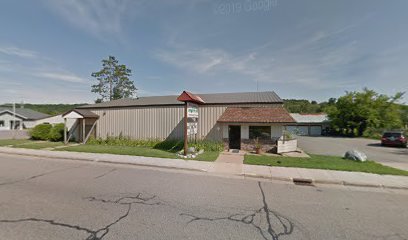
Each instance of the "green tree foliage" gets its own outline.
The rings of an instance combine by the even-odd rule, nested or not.
[[[293,99],[286,99],[288,100],[284,100],[284,106],[289,112],[294,113],[319,113],[323,110],[320,104],[319,104],[315,101],[310,101],[302,99],[303,100]]]
[[[400,105],[401,117],[401,119],[403,123],[405,129],[408,129],[408,106],[406,105]]]
[[[102,59],[102,68],[100,71],[91,73],[91,76],[97,79],[98,83],[92,86],[92,92],[99,94],[100,97],[95,102],[100,102],[132,97],[135,93],[137,89],[136,88],[133,81],[129,78],[131,75],[131,70],[124,65],[119,64],[117,59],[113,56],[109,56],[108,59]]]
[[[52,125],[50,124],[40,124],[36,126],[30,131],[31,137],[34,140],[48,140],[49,134],[52,128]]]
[[[401,119],[401,113],[399,105],[395,103],[402,98],[403,93],[398,93],[393,96],[388,96],[383,94],[379,94],[372,90],[366,88],[359,92],[348,92],[343,96],[337,99],[334,104],[330,104],[323,109],[328,113],[333,128],[338,130],[340,133],[352,136],[361,136],[365,133],[372,132],[379,129],[392,129],[401,128],[403,125]]]

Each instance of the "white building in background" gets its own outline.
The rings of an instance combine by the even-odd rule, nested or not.
[[[11,130],[16,129],[20,130],[34,127],[37,121],[45,118],[49,117],[49,115],[25,108],[16,108],[14,113],[12,108],[0,107],[0,130]]]
[[[330,122],[328,118],[327,114],[323,113],[311,114],[295,113],[291,113],[292,118],[297,122],[294,124],[288,125],[286,126],[286,130],[296,135],[311,136],[318,136],[323,134],[330,126]]]

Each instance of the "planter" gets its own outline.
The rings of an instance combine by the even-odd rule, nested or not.
[[[280,153],[293,152],[297,150],[297,139],[292,139],[294,140],[288,140],[284,141],[280,140],[277,141],[277,153]]]
[[[261,154],[262,150],[261,152],[261,148],[255,148],[255,153],[257,154]]]

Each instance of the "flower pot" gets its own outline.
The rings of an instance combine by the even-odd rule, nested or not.
[[[255,148],[255,153],[257,154],[261,154],[261,148]]]

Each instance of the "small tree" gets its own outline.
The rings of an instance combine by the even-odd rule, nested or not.
[[[97,79],[98,83],[92,86],[92,92],[99,94],[100,97],[95,102],[100,102],[132,97],[135,93],[137,89],[136,88],[133,81],[129,78],[131,75],[131,70],[124,65],[119,64],[115,57],[109,55],[108,59],[102,59],[102,68],[100,71],[92,73],[91,76]]]
[[[402,125],[400,108],[398,104],[396,104],[402,97],[404,93],[398,93],[393,96],[388,96],[383,94],[379,94],[372,90],[366,88],[359,92],[346,92],[346,94],[337,99],[335,103],[328,105],[325,109],[331,121],[332,127],[340,130],[340,133],[352,136],[362,136],[365,131],[367,130],[400,128]]]

